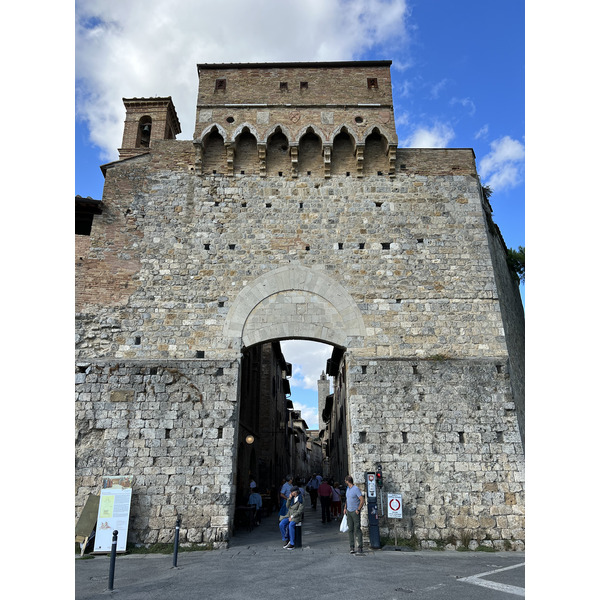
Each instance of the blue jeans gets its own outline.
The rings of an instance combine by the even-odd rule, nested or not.
[[[287,517],[279,523],[279,526],[283,541],[289,541],[291,545],[295,545],[295,532],[296,522],[290,521]]]

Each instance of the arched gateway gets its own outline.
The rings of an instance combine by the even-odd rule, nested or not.
[[[170,97],[125,99],[126,117],[119,160],[102,166],[105,179],[103,200],[76,197],[76,518],[91,494],[99,494],[102,476],[125,476],[133,482],[128,541],[143,544],[172,541],[176,517],[181,517],[180,543],[224,546],[235,532],[236,497],[251,475],[280,478],[289,467],[302,473],[309,453],[301,416],[290,393],[290,367],[278,341],[297,338],[323,341],[333,348],[324,368],[333,388],[321,410],[322,469],[347,470],[360,485],[366,473],[383,467],[383,493],[403,494],[402,522],[379,515],[382,537],[397,528],[401,537],[415,537],[424,548],[471,536],[499,549],[524,547],[524,315],[519,293],[507,265],[506,251],[481,187],[471,149],[399,149],[395,130],[390,61],[198,65],[198,99],[193,139],[177,140],[179,121]]]
[[[234,301],[225,321],[224,335],[241,340],[243,347],[277,339],[302,338],[318,340],[337,346],[352,347],[365,336],[365,326],[359,309],[351,296],[336,281],[315,269],[295,265],[274,269],[259,277],[241,291]]]

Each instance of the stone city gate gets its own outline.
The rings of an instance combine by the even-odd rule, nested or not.
[[[384,473],[384,491],[404,494],[403,537],[416,537],[424,547],[469,537],[500,549],[524,547],[524,317],[518,290],[506,263],[506,250],[479,181],[471,149],[398,149],[393,114],[389,60],[340,63],[286,63],[235,65],[198,65],[198,102],[194,140],[176,140],[180,127],[171,98],[127,99],[123,142],[117,161],[101,166],[106,179],[102,200],[76,198],[76,516],[90,493],[97,493],[101,476],[125,474],[135,477],[130,541],[146,544],[171,540],[175,515],[182,516],[181,543],[226,544],[232,531],[236,492],[236,462],[244,416],[240,398],[246,384],[241,366],[249,351],[273,341],[297,337],[332,344],[333,405],[329,407],[332,446],[347,450],[349,471],[357,480],[380,464]],[[274,372],[284,358],[271,356]],[[381,519],[382,535],[393,525]]]

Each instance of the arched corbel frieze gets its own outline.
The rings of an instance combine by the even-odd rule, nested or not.
[[[251,123],[245,122],[237,127],[234,131],[231,137],[232,141],[236,142],[238,137],[243,133],[244,129],[247,129],[255,138],[258,143],[259,135],[256,129]]]
[[[204,145],[206,137],[212,132],[216,129],[223,139],[225,143],[230,141],[227,134],[226,130],[222,126],[217,123],[213,123],[204,129],[199,137],[199,140],[202,145]]]

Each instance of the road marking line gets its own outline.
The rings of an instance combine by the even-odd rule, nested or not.
[[[475,575],[457,579],[457,580],[480,586],[524,597],[525,595],[525,589],[520,587],[498,583],[481,579],[483,577],[495,574],[501,572],[524,566],[526,563],[521,563],[516,565],[482,573]]]

